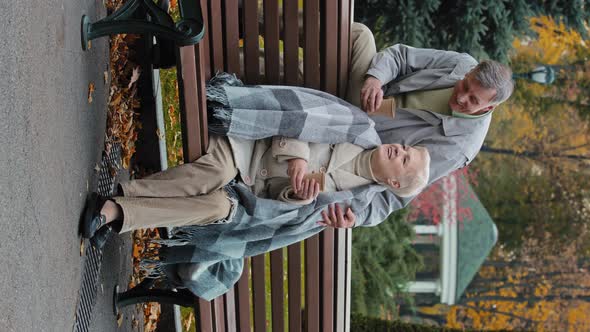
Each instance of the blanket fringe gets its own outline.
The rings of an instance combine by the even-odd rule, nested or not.
[[[149,259],[142,259],[139,265],[140,271],[146,278],[153,279],[164,279],[166,275],[163,268],[164,264],[161,260]]]
[[[244,86],[243,82],[234,74],[220,71],[218,71],[215,76],[210,79],[207,83],[207,86],[222,86],[226,85],[233,86]]]
[[[237,78],[235,74],[231,74],[224,72],[219,72],[207,82],[206,89],[207,106],[209,117],[208,129],[210,133],[225,136],[227,135],[231,121],[232,110],[226,93],[224,87],[227,86],[243,86],[244,84]]]
[[[208,128],[209,132],[217,135],[226,136],[229,131],[230,127],[232,112],[231,108],[223,107],[209,107],[209,119]]]

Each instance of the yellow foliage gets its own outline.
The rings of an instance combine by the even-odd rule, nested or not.
[[[435,304],[435,305],[428,307],[419,307],[418,310],[420,312],[429,315],[437,315],[444,314],[449,310],[448,306],[441,304]]]
[[[557,22],[549,16],[532,17],[530,20],[531,29],[536,32],[538,36],[536,40],[531,40],[515,38],[513,42],[513,46],[519,56],[524,56],[533,59],[538,63],[553,64],[563,63],[575,57],[575,49],[584,42],[581,36],[577,31],[568,29],[563,22]]]

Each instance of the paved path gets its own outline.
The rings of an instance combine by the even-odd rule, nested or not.
[[[105,16],[102,1],[78,0],[47,0],[43,1],[0,1],[0,23],[2,34],[0,41],[0,190],[0,305],[0,328],[3,332],[50,331],[72,331],[82,266],[78,221],[88,187],[91,191],[96,182],[94,167],[100,160],[105,130],[107,90],[103,77],[108,65],[106,39],[94,41],[89,52],[81,52],[79,31],[80,17],[85,13],[93,19]],[[125,252],[131,248],[123,243],[124,238],[113,241],[103,263],[104,296],[98,299],[93,331],[116,331],[116,324],[110,314],[110,285],[118,281],[126,284],[128,277],[124,270],[129,268]],[[87,100],[89,82],[95,82],[94,102],[89,104]],[[131,323],[125,322],[120,331],[130,330]],[[119,249],[124,255],[119,257]]]

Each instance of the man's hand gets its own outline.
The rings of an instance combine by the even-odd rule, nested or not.
[[[337,204],[330,204],[327,209],[321,212],[323,219],[317,223],[325,227],[343,228],[350,228],[354,226],[356,219],[356,217],[349,206],[346,210],[346,213],[344,214],[341,207]]]
[[[361,105],[364,111],[368,113],[372,113],[376,111],[380,107],[383,100],[383,92],[381,88],[382,84],[376,77],[368,76],[365,81],[361,90]]]
[[[296,194],[300,192],[303,188],[303,178],[307,171],[307,161],[300,158],[288,159],[288,168],[287,173],[290,177],[291,185],[293,189]]]

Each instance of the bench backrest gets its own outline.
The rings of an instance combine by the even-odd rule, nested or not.
[[[341,97],[345,96],[349,61],[349,35],[351,20],[351,0],[305,0],[301,14],[297,0],[200,0],[207,32],[199,45],[180,48],[178,71],[185,162],[194,160],[204,153],[208,144],[205,90],[205,81],[218,71],[243,73],[240,78],[247,84],[278,84],[303,86],[323,90]],[[247,259],[242,277],[232,291],[210,302],[199,299],[195,305],[198,331],[249,331],[252,322],[255,331],[264,331],[271,326],[273,331],[284,331],[286,326],[291,331],[347,331],[349,327],[350,289],[350,231],[329,229],[305,241],[288,247],[285,253],[280,249],[268,254]],[[270,261],[270,290],[266,290],[265,255]],[[272,325],[267,322],[267,291],[270,295]],[[299,76],[300,48],[303,56],[303,77]],[[288,306],[285,320],[285,300]],[[299,21],[300,13],[303,18],[301,27]],[[262,53],[264,64],[260,70]],[[283,264],[287,257],[286,272]]]

